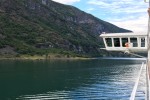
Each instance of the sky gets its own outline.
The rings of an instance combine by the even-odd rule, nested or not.
[[[54,1],[65,4],[74,6],[80,9],[81,10],[91,14],[100,19],[111,23],[118,26],[119,27],[131,30],[136,33],[143,33],[147,32],[148,22],[148,16],[147,11],[148,7],[148,3],[145,3],[144,0],[52,0]]]

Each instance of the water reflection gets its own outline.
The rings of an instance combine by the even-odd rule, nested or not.
[[[92,100],[99,99],[104,99],[109,100],[107,99],[112,99],[117,100],[115,99],[127,100],[129,97],[133,87],[135,80],[136,77],[140,68],[139,68],[141,64],[141,61],[115,60],[87,60],[83,61],[1,61],[0,64],[0,99],[4,100],[7,99],[63,99],[94,99]]]

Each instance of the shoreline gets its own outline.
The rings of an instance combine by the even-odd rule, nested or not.
[[[136,58],[122,57],[67,57],[63,56],[59,57],[52,57],[48,58],[44,56],[23,56],[21,57],[0,57],[0,60],[90,60],[99,59],[110,60],[108,59],[115,60],[119,60],[117,59],[122,60],[146,60],[146,58]]]
[[[94,58],[90,57],[92,58],[88,57],[70,57],[62,56],[58,56],[58,57],[53,55],[53,56],[48,57],[44,56],[39,56],[35,55],[37,56],[33,56],[25,55],[27,56],[13,57],[0,57],[0,60],[88,60],[95,59],[97,58]]]

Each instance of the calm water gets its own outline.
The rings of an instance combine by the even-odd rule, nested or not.
[[[139,71],[142,61],[118,60],[103,60],[97,59],[99,60],[71,61],[16,61],[0,61],[0,100],[16,100],[14,99],[21,100],[48,100],[52,99],[66,100],[66,99],[73,100],[93,100],[128,100],[132,91],[133,86]],[[138,97],[140,98],[144,95],[143,91],[144,87],[143,79],[140,84],[142,86],[138,90]],[[143,77],[145,77],[143,73]]]

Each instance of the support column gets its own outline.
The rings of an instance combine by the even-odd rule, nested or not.
[[[114,47],[114,38],[110,38],[112,39],[112,47]]]
[[[107,49],[107,47],[106,38],[103,38],[104,44]]]
[[[122,45],[122,38],[118,38],[120,39],[120,47],[124,47]]]

